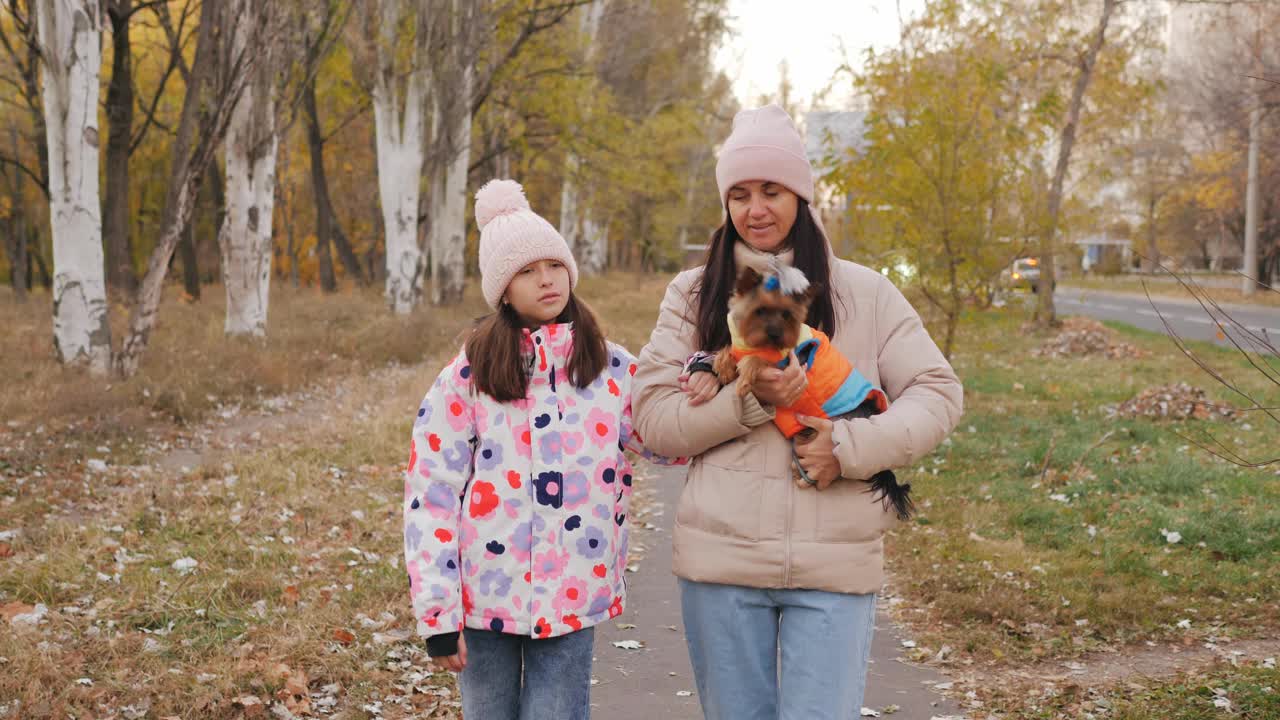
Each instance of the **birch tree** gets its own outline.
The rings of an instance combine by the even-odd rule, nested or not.
[[[202,4],[195,52],[172,152],[171,170],[159,235],[129,319],[129,333],[114,361],[117,372],[127,377],[136,373],[156,322],[169,261],[190,218],[200,186],[206,172],[225,136],[235,107],[251,77],[260,54],[259,50],[272,40],[265,31],[264,6],[245,0],[229,0],[225,3],[207,2]],[[255,36],[237,52],[232,30],[236,18],[247,15]]]
[[[607,262],[608,248],[607,225],[597,224],[590,203],[590,197],[581,184],[582,176],[581,159],[576,152],[571,151],[566,160],[565,177],[561,195],[561,210],[559,229],[574,254],[581,272],[590,275],[598,274],[604,271]],[[604,0],[593,0],[582,12],[580,30],[585,46],[583,62],[590,67],[595,53],[596,39],[605,4]]]
[[[478,3],[468,0],[450,0],[447,21],[448,32],[441,44],[444,72],[436,72],[432,95],[433,125],[436,131],[432,145],[433,155],[430,165],[433,173],[429,239],[430,244],[431,302],[436,305],[454,304],[461,300],[465,282],[465,260],[471,133],[475,68],[479,32]]]
[[[225,332],[229,335],[265,336],[268,312],[277,151],[279,140],[276,118],[276,76],[280,51],[271,45],[255,49],[260,56],[232,116],[226,139],[226,213],[219,234],[223,280],[226,294]],[[233,50],[236,55],[245,54],[258,29],[249,26],[259,19],[246,13],[235,20]],[[278,22],[279,12],[269,12],[269,22]]]
[[[373,89],[379,193],[385,232],[385,292],[388,304],[398,314],[409,313],[421,298],[421,279],[424,259],[417,241],[417,223],[420,182],[425,154],[425,98],[431,79],[427,61],[428,45],[428,3],[424,0],[369,0],[371,7],[366,17],[377,26],[369,32],[376,40],[376,69]],[[397,55],[408,57],[407,69],[402,70]]]
[[[49,187],[54,266],[53,321],[55,350],[62,363],[87,365],[93,373],[105,374],[110,366],[111,342],[107,311],[98,175],[99,145],[97,116],[101,57],[101,6],[98,0],[49,0],[38,5],[38,33],[44,61],[41,66],[42,90],[49,161]]]

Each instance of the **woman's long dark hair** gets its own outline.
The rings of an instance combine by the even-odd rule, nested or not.
[[[501,403],[524,399],[528,389],[528,373],[521,350],[523,323],[511,305],[502,304],[498,311],[480,319],[464,344],[471,371],[473,387]],[[566,370],[571,382],[581,390],[594,381],[606,367],[608,360],[606,340],[594,312],[571,292],[566,307],[554,322],[573,322],[573,345]]]
[[[729,298],[735,288],[737,271],[734,256],[734,244],[743,241],[726,213],[726,221],[713,233],[702,275],[696,289],[698,297],[695,317],[699,349],[713,353],[731,342],[727,320]],[[797,215],[785,243],[794,251],[794,266],[803,272],[810,281],[821,283],[821,290],[811,303],[806,323],[834,338],[836,325],[827,241],[812,217],[808,202],[798,197]]]

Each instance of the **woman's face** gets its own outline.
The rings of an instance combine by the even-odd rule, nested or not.
[[[729,216],[738,234],[752,248],[765,252],[777,252],[783,249],[787,238],[796,218],[798,209],[798,196],[782,185],[768,181],[747,181],[733,185],[728,192],[727,205]]]
[[[569,301],[570,283],[568,268],[561,261],[544,259],[529,264],[519,271],[509,283],[503,299],[510,304],[526,326],[537,327],[553,321],[563,312]]]

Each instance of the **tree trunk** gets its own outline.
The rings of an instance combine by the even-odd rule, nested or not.
[[[201,296],[201,287],[194,221],[186,223],[179,242],[178,252],[182,264],[184,289],[188,297],[193,300],[199,300]]]
[[[27,227],[27,254],[29,265],[27,284],[28,289],[33,287],[32,274],[38,275],[39,282],[47,290],[52,291],[53,281],[40,244],[40,236],[35,227]]]
[[[402,98],[397,91],[400,78],[394,69],[394,40],[402,5],[401,0],[384,0],[380,9],[378,63],[373,92],[377,147],[378,179],[386,242],[386,269],[385,294],[390,308],[397,314],[408,314],[420,300],[422,257],[417,241],[418,198],[424,157],[424,101],[429,79],[425,58],[418,57],[405,82],[406,88]],[[415,13],[425,11],[415,2]],[[420,38],[420,47],[426,46],[426,38]]]
[[[95,374],[105,374],[110,368],[111,344],[102,249],[98,165],[99,161],[97,115],[101,53],[101,6],[97,0],[55,0],[39,3],[39,36],[45,55],[41,67],[49,162],[49,188],[54,257],[53,327],[56,353],[63,363],[87,365]]]
[[[7,234],[5,244],[10,266],[10,281],[17,301],[24,302],[27,296],[29,262],[27,257],[26,224],[25,208],[17,202],[21,196],[16,190],[11,192],[12,210],[7,223]],[[22,187],[21,177],[18,177],[18,188]]]
[[[265,337],[269,303],[271,252],[276,177],[275,172],[278,138],[275,119],[274,72],[273,52],[266,48],[267,57],[259,60],[253,76],[235,108],[226,137],[226,213],[219,231],[219,245],[226,300],[225,334]],[[236,20],[234,46],[238,54],[249,49],[251,30],[247,25],[252,19],[242,17]]]
[[[438,305],[456,304],[461,301],[465,283],[465,267],[467,190],[468,170],[470,162],[471,124],[470,98],[472,90],[473,69],[468,64],[462,71],[460,98],[449,104],[457,116],[441,124],[452,131],[450,141],[442,145],[452,151],[451,155],[443,170],[442,197],[439,215],[431,218],[432,242],[430,250],[432,289],[432,303]]]
[[[107,258],[107,286],[132,296],[137,290],[137,279],[133,264],[133,252],[129,229],[130,201],[130,183],[129,162],[134,106],[133,79],[131,62],[130,17],[132,13],[132,0],[111,0],[106,11],[111,24],[113,45],[112,74],[105,105],[105,114],[109,125],[103,206],[103,232]]]
[[[1063,198],[1065,181],[1087,90],[1099,55],[1104,45],[1110,20],[1119,0],[1104,0],[1102,13],[1090,43],[1080,61],[1079,73],[1076,77],[1066,119],[1060,135],[1057,162],[1048,199],[1048,223],[1042,238],[1040,257],[1040,288],[1036,318],[1036,326],[1046,329],[1057,324],[1053,290],[1056,280],[1056,235]]]
[[[329,291],[336,289],[329,247],[331,240],[348,275],[359,285],[366,285],[366,280],[357,258],[337,219],[329,191],[324,163],[324,140],[320,123],[314,76],[307,83],[303,93],[304,108],[307,121],[307,133],[311,167],[312,190],[316,209],[317,249],[320,260],[322,286]]]
[[[1156,226],[1156,208],[1158,201],[1153,194],[1148,200],[1147,216],[1146,220],[1147,230],[1147,259],[1142,263],[1147,273],[1154,274],[1160,265],[1160,254],[1158,246],[1158,230]]]
[[[580,272],[585,275],[597,275],[604,271],[608,262],[608,246],[607,239],[595,222],[590,202],[590,194],[581,188],[581,159],[571,151],[566,160],[565,176],[562,191],[559,229],[574,255]],[[585,47],[583,53],[585,63],[590,64],[593,58],[599,26],[604,7],[604,0],[594,0],[582,9],[580,31],[584,37]]]
[[[15,293],[15,299],[20,302],[25,301],[30,282],[30,260],[28,256],[27,223],[26,207],[23,201],[25,193],[25,175],[20,171],[14,170],[13,183],[5,183],[9,191],[11,213],[7,226],[6,249],[10,264],[10,281]],[[10,126],[10,137],[15,158],[18,150],[18,135],[16,127]]]
[[[116,371],[127,378],[136,373],[157,318],[167,265],[184,227],[190,219],[195,199],[205,172],[225,134],[232,112],[257,59],[255,53],[247,52],[230,59],[220,58],[214,41],[224,35],[232,23],[224,21],[224,16],[236,17],[261,12],[256,8],[236,0],[227,4],[207,2],[202,4],[195,56],[176,135],[172,145],[173,160],[168,191],[157,244],[151,255],[129,322],[129,333],[115,361]],[[212,77],[218,62],[236,70],[213,82]]]

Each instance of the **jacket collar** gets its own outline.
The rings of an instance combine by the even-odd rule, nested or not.
[[[531,355],[536,355],[540,361],[544,352],[546,360],[562,368],[566,364],[572,351],[573,329],[573,323],[567,323],[548,323],[534,329],[524,328],[522,332],[522,351]]]

